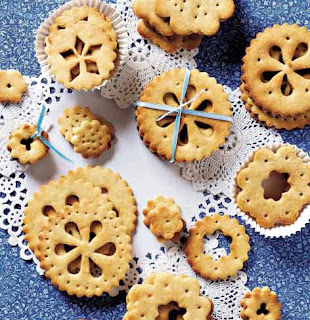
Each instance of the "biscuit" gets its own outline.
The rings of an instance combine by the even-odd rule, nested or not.
[[[202,34],[209,36],[213,35],[218,32],[220,25],[220,21],[229,19],[234,13],[234,0],[197,0],[193,1],[187,0],[176,0],[172,1],[168,0],[155,0],[155,13],[160,17],[169,21],[169,24],[174,33],[179,35]]]
[[[27,85],[20,72],[19,72],[15,70],[0,70],[0,102],[6,102],[17,103],[21,101],[22,94],[27,91]]]
[[[243,225],[239,224],[238,220],[231,218],[227,215],[222,216],[218,214],[214,214],[213,216],[207,216],[202,220],[197,222],[195,226],[189,231],[189,236],[186,241],[185,248],[185,253],[187,257],[187,260],[195,272],[199,274],[201,277],[208,278],[212,280],[220,279],[223,280],[230,276],[234,276],[237,272],[243,268],[243,263],[248,260],[248,252],[250,251],[249,238]],[[230,254],[226,256],[222,256],[218,260],[214,260],[210,255],[204,253],[204,236],[209,235],[213,235],[217,230],[221,231],[223,235],[231,238],[232,240],[230,247]]]
[[[264,147],[257,150],[251,160],[242,167],[237,174],[236,181],[237,190],[235,195],[237,204],[240,209],[255,219],[258,224],[264,228],[271,228],[279,224],[284,225],[289,225],[295,222],[304,206],[310,202],[310,166],[298,155],[298,151],[292,145],[284,145],[274,149]],[[286,181],[282,187],[278,182],[278,188],[273,187],[273,193],[277,193],[278,189],[281,189],[280,195],[275,198],[276,195],[267,195],[265,190],[264,185],[274,174],[283,176],[286,175]]]
[[[267,287],[260,288],[256,287],[251,292],[247,292],[244,297],[241,301],[241,318],[245,320],[258,320],[256,319],[265,320],[279,320],[282,318],[281,314],[281,310],[282,306],[278,299],[277,294],[273,292]]]
[[[181,211],[179,207],[172,198],[165,198],[160,196],[155,199],[148,202],[147,207],[142,211],[145,217],[144,222],[145,224],[157,238],[161,242],[174,241],[178,241],[186,225],[185,221],[182,218]]]
[[[37,128],[36,125],[24,124],[13,131],[9,137],[7,148],[10,153],[12,158],[17,160],[20,163],[24,165],[29,163],[33,164],[45,157],[49,149],[38,137],[31,139],[31,136],[36,133]],[[48,141],[48,133],[44,131],[40,134]]]
[[[48,218],[54,216],[67,205],[72,205],[73,202],[85,200],[89,201],[89,203],[98,203],[98,206],[110,206],[107,195],[102,194],[101,188],[93,186],[90,182],[87,182],[83,180],[74,179],[76,180],[68,179],[64,176],[56,181],[50,181],[47,185],[41,186],[38,192],[34,193],[33,197],[28,202],[27,206],[24,211],[25,216],[24,219],[24,226],[23,230],[25,233],[25,239],[28,243],[31,250],[38,256],[39,235],[48,224]]]
[[[155,9],[154,5],[156,0],[134,0],[134,4],[133,7],[135,15],[139,18],[143,20],[147,21],[152,28],[156,30],[157,33],[162,35],[165,36],[173,36],[174,34],[169,24],[169,19],[164,19],[160,17],[155,13]]]
[[[81,153],[84,158],[95,157],[95,158],[100,156],[100,154],[111,146],[111,142],[112,136],[111,136],[109,127],[101,124],[98,120],[82,120],[81,126],[73,129],[73,135],[70,142],[73,144],[75,152]]]
[[[219,148],[225,141],[225,139],[229,134],[231,123],[222,121],[193,116],[189,116],[182,114],[179,134],[175,157],[176,162],[191,162],[195,160],[199,161],[209,156]],[[148,108],[139,107],[136,110],[137,125],[139,133],[144,143],[151,151],[156,153],[161,157],[170,160],[172,155],[172,142],[174,130],[175,115],[172,115],[160,121],[156,120],[161,116],[167,112]],[[228,116],[232,115],[231,106],[227,94],[223,92],[223,87],[205,73],[196,70],[192,70],[188,88],[185,100],[192,99],[199,91],[204,90],[187,108],[206,112]],[[185,69],[176,69],[165,72],[156,78],[146,86],[141,95],[140,101],[163,105],[165,104],[177,108],[180,101],[185,73]]]
[[[172,302],[167,305],[163,305],[158,307],[159,314],[156,318],[155,320],[168,320],[172,318],[176,320],[183,320],[184,310],[184,309],[178,307],[178,304],[174,302]]]
[[[98,203],[92,203],[87,200],[82,201],[66,207],[56,215],[48,219],[48,224],[45,230],[39,236],[40,241],[38,248],[40,253],[38,257],[41,262],[41,267],[46,270],[45,276],[50,279],[52,284],[58,287],[59,291],[65,291],[70,295],[75,295],[79,297],[86,296],[90,298],[95,295],[101,296],[103,292],[108,292],[114,287],[119,285],[119,281],[123,279],[127,270],[129,269],[129,263],[132,258],[131,253],[130,237],[126,233],[126,229],[120,218],[115,217],[115,212],[112,211],[112,205],[110,202],[110,208],[98,206]],[[92,231],[92,227],[95,223],[96,227],[96,233]],[[75,234],[70,230],[73,226],[75,229]],[[107,245],[114,248],[106,250]]]
[[[151,319],[157,319],[162,306],[167,306],[172,302],[176,303],[178,307],[187,310],[184,319],[206,320],[212,312],[212,302],[207,298],[200,295],[200,286],[198,280],[183,275],[175,276],[169,273],[162,273],[154,274],[154,273],[145,279],[143,283],[139,285],[134,285],[130,290],[126,298],[127,306],[127,312],[122,320]]]
[[[168,36],[164,36],[158,33],[149,25],[147,21],[143,20],[138,21],[137,29],[138,33],[144,38],[150,41],[161,48],[168,53],[172,53],[183,47],[183,48],[187,50],[191,50],[197,48],[200,44],[203,36],[199,35],[180,36],[176,35]]]
[[[55,77],[57,81],[61,83],[67,88],[78,90],[89,90],[102,84],[102,82],[110,77],[110,73],[115,69],[115,63],[117,56],[117,45],[116,36],[111,36],[111,31],[107,32],[102,28],[100,24],[94,24],[89,21],[82,20],[75,23],[69,23],[65,28],[54,32],[51,37],[46,37],[46,43],[45,52],[47,55],[47,62],[49,63],[51,72]]]
[[[242,76],[242,80],[245,85],[245,89],[256,106],[273,115],[278,115],[282,117],[293,117],[310,111],[310,86],[309,82],[310,72],[310,64],[308,47],[310,47],[310,33],[306,27],[300,27],[296,25],[283,24],[285,25],[276,25],[271,28],[267,28],[254,39],[246,50],[246,54],[243,59]]]
[[[262,109],[256,106],[251,98],[249,98],[248,94],[245,89],[243,84],[241,84],[240,89],[242,93],[241,97],[245,104],[246,109],[250,112],[253,117],[258,119],[259,121],[263,123],[268,127],[274,127],[277,129],[281,129],[292,130],[296,128],[304,128],[305,126],[310,124],[310,111],[302,115],[298,115],[294,117],[289,117],[273,116],[271,113],[263,111]]]
[[[86,166],[88,167],[78,168],[67,173],[66,178],[68,184],[73,183],[77,180],[81,179],[85,182],[89,182],[95,187],[99,187],[102,193],[106,195],[109,201],[113,203],[113,209],[122,220],[127,229],[129,235],[131,235],[135,228],[135,224],[137,217],[137,212],[136,201],[130,188],[125,180],[118,174],[107,168],[103,168],[100,166],[94,167]]]

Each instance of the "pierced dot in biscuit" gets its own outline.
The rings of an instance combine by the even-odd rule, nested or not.
[[[7,88],[11,88],[12,86],[9,82],[7,85]]]
[[[51,206],[49,205],[47,205],[43,207],[42,210],[43,215],[47,216],[47,217],[55,213],[55,209]]]
[[[72,206],[74,203],[79,202],[79,198],[75,195],[69,195],[66,199],[66,205]]]

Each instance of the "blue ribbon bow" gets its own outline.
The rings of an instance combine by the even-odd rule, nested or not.
[[[169,111],[163,115],[156,120],[159,121],[176,112],[176,116],[174,129],[172,143],[172,155],[170,163],[175,163],[175,155],[176,151],[181,119],[182,114],[196,116],[204,118],[217,120],[222,121],[231,122],[232,124],[233,120],[232,117],[200,111],[187,109],[184,109],[184,107],[192,103],[196,99],[197,99],[200,94],[206,90],[202,90],[198,93],[190,100],[184,104],[184,101],[188,87],[191,73],[190,70],[186,69],[183,85],[181,96],[180,104],[178,108],[175,108],[168,105],[162,105],[139,101],[136,103],[136,107],[143,107],[156,110]]]
[[[29,138],[32,139],[39,138],[48,148],[52,150],[61,157],[67,161],[74,163],[73,162],[73,161],[67,157],[54,147],[50,144],[50,142],[45,139],[42,135],[42,131],[41,127],[42,123],[45,113],[46,109],[44,105],[43,104],[42,108],[37,124],[37,128],[36,133],[35,133]]]

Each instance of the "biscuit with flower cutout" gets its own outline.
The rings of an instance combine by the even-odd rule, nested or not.
[[[199,35],[180,36],[176,35],[168,36],[164,36],[156,32],[148,23],[148,22],[144,20],[140,20],[137,26],[137,30],[142,37],[150,41],[161,48],[168,53],[172,53],[183,47],[184,49],[188,50],[192,50],[198,47],[200,44],[203,36]]]
[[[260,288],[256,287],[251,291],[246,293],[244,297],[241,301],[241,318],[245,320],[258,320],[256,319],[265,320],[279,320],[282,318],[281,313],[281,309],[282,307],[279,301],[276,293],[272,291],[267,287]]]
[[[51,73],[55,75],[56,81],[61,83],[67,88],[78,90],[89,90],[102,84],[103,81],[108,79],[115,67],[117,43],[114,38],[107,33],[99,26],[93,24],[88,21],[80,21],[74,24],[69,24],[65,29],[61,29],[51,37],[47,37],[45,51],[47,55],[47,61],[50,65]]]
[[[176,162],[187,162],[198,161],[208,157],[222,145],[229,134],[231,123],[229,122],[182,114],[181,119],[177,146],[175,156]],[[137,125],[139,133],[144,143],[150,150],[165,159],[170,160],[172,156],[172,145],[174,130],[175,118],[175,114],[158,121],[156,120],[167,112],[143,107],[138,107],[136,110]],[[217,83],[215,78],[211,78],[207,74],[195,69],[191,71],[185,102],[195,98],[196,94],[200,93],[190,105],[185,106],[185,109],[195,110],[227,116],[232,116],[231,104],[228,100],[228,95],[223,91],[223,87]],[[172,107],[179,108],[185,73],[185,69],[174,69],[165,72],[156,78],[146,86],[141,95],[140,101],[145,102],[163,105],[168,105]]]
[[[160,17],[169,21],[169,24],[174,33],[179,35],[202,34],[209,36],[213,35],[218,32],[220,25],[220,21],[229,19],[233,15],[235,6],[233,0],[216,0],[218,1],[210,0],[155,0],[155,13]]]
[[[56,181],[51,181],[46,185],[41,186],[38,192],[34,193],[33,197],[28,201],[27,206],[24,210],[25,217],[24,218],[24,226],[23,230],[25,234],[25,239],[28,243],[31,250],[38,256],[39,235],[48,224],[48,218],[58,214],[56,213],[60,211],[67,205],[70,206],[75,202],[86,200],[92,203],[96,203],[101,206],[105,206],[110,207],[110,204],[107,195],[103,194],[99,187],[94,187],[91,183],[76,179],[74,181],[71,179],[67,179],[64,175]]]
[[[238,172],[236,180],[238,190],[236,190],[236,201],[239,208],[256,220],[259,225],[264,228],[271,228],[278,224],[283,225],[289,225],[295,222],[304,206],[310,202],[310,165],[305,162],[303,158],[299,156],[298,152],[292,145],[284,145],[274,149],[263,147],[257,150],[254,154],[253,158]],[[279,185],[280,193],[280,197],[276,199],[266,195],[264,185],[274,174],[287,176],[286,183],[282,186]]]
[[[227,215],[215,214],[211,216],[207,216],[202,220],[197,222],[193,228],[189,232],[189,236],[187,239],[184,250],[187,257],[187,260],[195,272],[197,272],[201,277],[208,278],[212,280],[220,279],[223,280],[230,276],[234,276],[237,272],[243,268],[243,263],[248,260],[248,252],[250,251],[249,238],[243,225],[239,224],[238,220],[231,218]],[[218,260],[214,260],[210,255],[204,252],[204,236],[209,235],[213,235],[217,230],[221,231],[223,235],[231,238],[230,251],[229,255],[220,257]]]
[[[132,257],[130,252],[132,248],[130,243],[131,239],[126,233],[126,229],[120,218],[115,217],[115,212],[112,211],[112,205],[110,202],[110,208],[105,208],[97,205],[85,200],[66,207],[55,216],[49,218],[47,226],[39,236],[40,242],[38,246],[39,250],[39,257],[41,267],[46,270],[45,276],[50,279],[52,284],[58,287],[59,291],[65,291],[70,295],[75,295],[79,297],[85,296],[90,297],[95,296],[101,296],[103,292],[108,292],[114,287],[119,285],[119,281],[123,279],[131,261]],[[91,233],[93,223],[98,225],[97,233]],[[73,225],[77,232],[73,235],[68,228],[72,228]],[[113,246],[113,250],[106,250],[106,245]],[[74,268],[71,265],[73,262]]]
[[[113,204],[113,209],[122,220],[127,229],[128,234],[131,235],[135,228],[135,224],[137,217],[137,211],[136,200],[131,189],[126,181],[121,177],[119,173],[114,172],[110,169],[99,166],[94,167],[88,166],[82,168],[78,168],[70,172],[65,176],[68,184],[75,183],[75,181],[80,179],[85,182],[91,183],[95,187],[99,187],[102,193],[107,196],[108,200]]]
[[[127,312],[122,320],[151,319],[156,319],[159,315],[159,308],[162,306],[168,305],[173,302],[177,303],[179,308],[182,308],[186,310],[183,316],[183,320],[206,320],[212,312],[212,302],[207,298],[200,295],[200,286],[198,280],[183,275],[175,276],[169,273],[154,273],[147,277],[142,284],[133,286],[130,290],[126,298],[127,304]]]
[[[242,76],[242,80],[245,85],[245,89],[256,106],[273,115],[278,115],[282,117],[293,117],[310,111],[310,84],[309,80],[310,76],[310,31],[305,27],[300,27],[296,25],[283,24],[285,25],[275,25],[271,28],[267,28],[263,32],[258,34],[256,38],[252,40],[243,59]]]
[[[47,153],[49,149],[38,137],[31,139],[31,136],[36,133],[37,128],[36,125],[24,124],[13,131],[10,136],[8,143],[7,148],[10,153],[12,158],[17,160],[20,163],[24,165],[29,163],[33,164],[44,158]],[[40,134],[48,141],[48,133],[44,131]]]
[[[74,145],[74,151],[81,153],[84,158],[94,157],[95,158],[100,156],[102,152],[109,148],[110,148],[112,138],[109,127],[101,124],[98,120],[83,120],[80,127],[73,129],[73,135],[70,142]]]
[[[22,95],[27,89],[27,85],[20,72],[19,72],[15,70],[0,70],[0,102],[6,102],[17,103],[21,101]]]
[[[294,116],[296,117],[288,117],[274,116],[269,112],[264,111],[260,108],[256,106],[253,100],[249,97],[247,92],[244,87],[243,82],[240,87],[240,90],[242,93],[241,97],[245,104],[246,109],[250,112],[253,117],[258,119],[259,121],[264,123],[267,127],[274,127],[277,129],[281,129],[292,130],[296,128],[304,128],[305,126],[310,124],[310,112],[306,112],[305,114]]]

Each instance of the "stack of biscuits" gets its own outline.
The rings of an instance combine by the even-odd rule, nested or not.
[[[220,21],[228,19],[234,14],[234,4],[233,0],[220,0],[216,1],[210,0],[203,0],[195,1],[195,4],[188,0],[134,0],[134,11],[139,20],[137,27],[139,34],[143,37],[149,40],[167,52],[172,53],[181,48],[188,50],[196,49],[199,46],[204,35],[211,36],[218,32],[220,25]]]
[[[135,199],[130,188],[120,175],[109,169],[98,167],[91,167],[77,168],[55,181],[51,181],[39,189],[28,202],[25,212],[24,225],[25,238],[34,254],[38,258],[47,278],[62,291],[66,291],[70,295],[93,297],[94,295],[101,296],[103,292],[108,292],[122,280],[130,266],[131,257],[131,240],[135,225],[137,209]]]
[[[102,152],[110,148],[112,139],[114,138],[112,125],[102,117],[99,117],[93,114],[90,109],[86,107],[74,106],[74,107],[65,109],[62,116],[58,120],[60,127],[60,132],[65,138],[69,142],[73,145],[74,151],[80,153],[85,158],[93,157],[94,158],[99,157]]]
[[[290,130],[297,128],[303,128],[310,123],[310,62],[309,57],[310,53],[309,49],[310,45],[310,33],[306,27],[302,27],[295,25],[283,24],[285,25],[276,25],[271,28],[266,29],[257,35],[256,39],[252,40],[243,59],[241,86],[242,98],[248,111],[256,118],[268,127]]]

